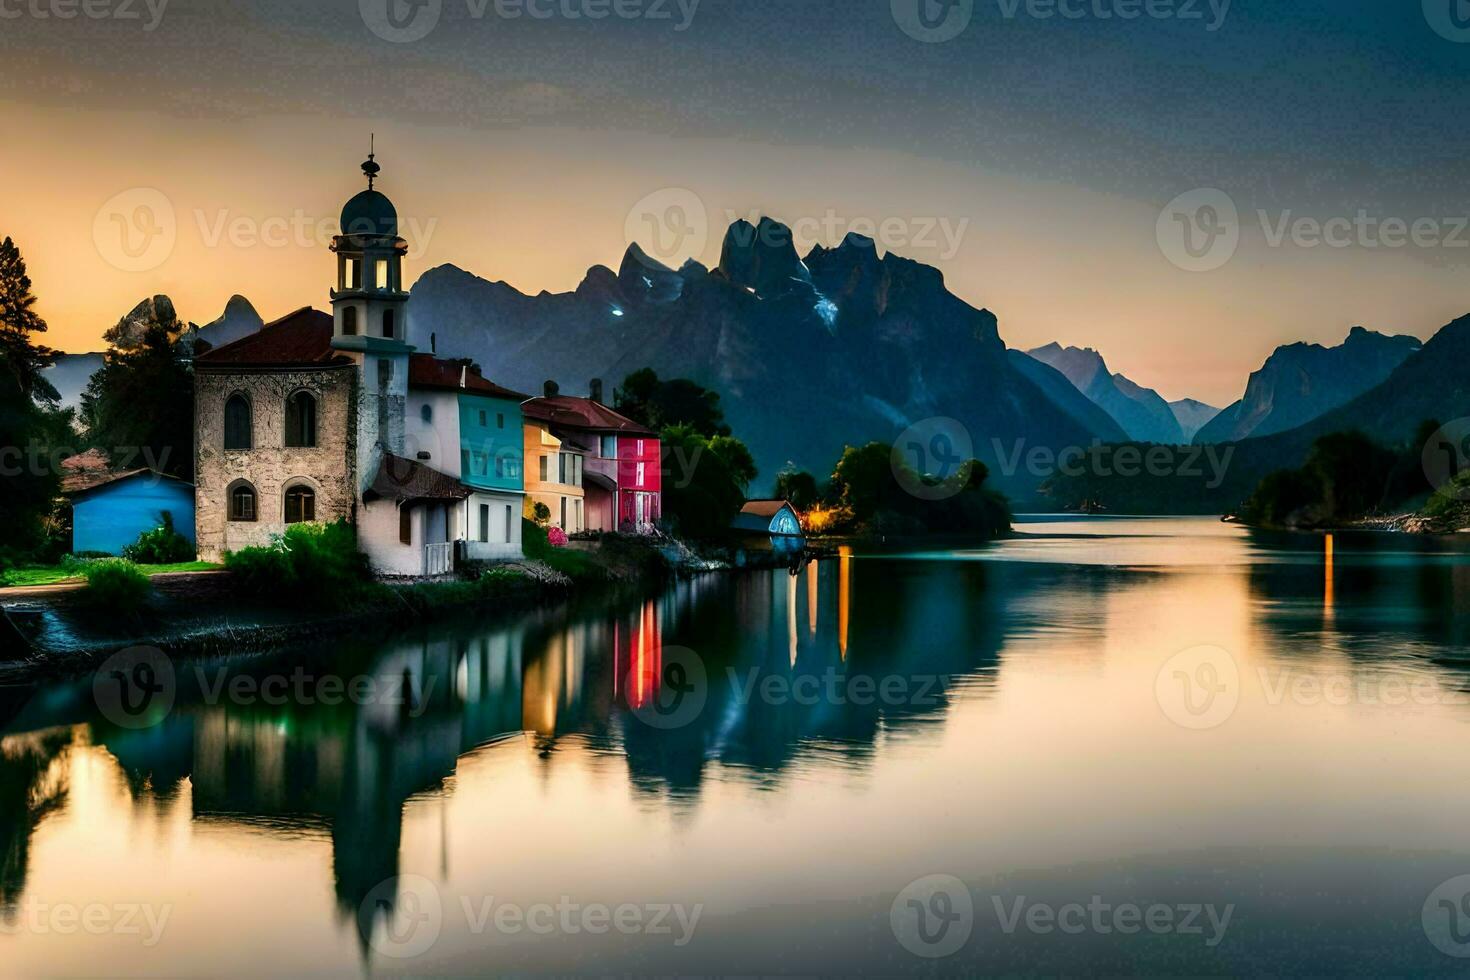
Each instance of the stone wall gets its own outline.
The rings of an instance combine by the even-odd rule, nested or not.
[[[356,494],[354,482],[356,371],[350,367],[286,372],[238,373],[196,371],[196,537],[201,560],[219,560],[224,552],[267,542],[284,530],[284,492],[296,482],[310,486],[316,492],[316,521],[328,522],[351,517]],[[285,448],[285,406],[287,397],[303,389],[317,397],[317,446],[313,448]],[[244,394],[252,405],[253,450],[228,451],[224,450],[224,412],[227,399],[237,392]],[[253,522],[229,522],[228,489],[238,480],[247,480],[257,493],[258,519]]]

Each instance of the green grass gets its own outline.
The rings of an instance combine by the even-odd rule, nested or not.
[[[60,584],[79,583],[85,580],[78,563],[68,563],[51,566],[37,566],[12,569],[0,575],[0,585],[8,587],[28,587]],[[210,571],[223,569],[221,565],[197,561],[193,562],[162,565],[141,565],[137,567],[148,576],[170,573]]]

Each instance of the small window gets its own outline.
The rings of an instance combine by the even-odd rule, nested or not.
[[[484,410],[479,410],[478,414],[479,424],[481,428],[487,427],[487,412]]]
[[[227,400],[225,408],[224,433],[224,449],[229,450],[249,450],[253,448],[252,419],[250,402],[243,395],[235,394]]]
[[[356,306],[348,306],[343,308],[342,314],[343,334],[347,336],[354,336],[358,334],[358,312]]]
[[[386,394],[386,390],[390,385],[392,378],[392,361],[386,358],[379,358],[377,362],[378,385],[380,394]]]
[[[484,543],[489,543],[490,505],[486,504],[482,504],[479,508],[480,516],[480,525],[479,542]]]
[[[506,525],[506,536],[505,540],[507,544],[513,543],[513,535],[512,526],[513,514],[512,507],[508,505],[505,508]]]
[[[378,259],[375,263],[375,276],[376,288],[380,290],[386,290],[390,288],[389,273],[389,262],[385,259]]]
[[[399,510],[400,524],[399,530],[400,538],[400,542],[405,545],[412,545],[413,538],[412,533],[412,508],[407,505],[402,505]]]
[[[424,424],[432,424],[433,420],[433,413],[432,406],[426,403],[422,406],[420,411],[421,419]]]
[[[646,481],[645,474],[645,463],[640,462],[637,464],[636,481],[638,486],[643,487]]]
[[[497,428],[504,430],[505,426],[505,415],[502,413],[497,414]]]
[[[396,310],[388,309],[383,312],[382,323],[383,337],[387,339],[394,339],[396,336]]]
[[[549,457],[545,455],[539,456],[539,480],[544,483],[549,481]]]
[[[303,486],[295,486],[288,489],[285,494],[284,507],[285,524],[298,524],[315,520],[315,497],[314,492],[311,488]]]
[[[289,397],[286,404],[285,425],[286,429],[285,444],[287,448],[315,448],[317,443],[317,426],[316,422],[317,408],[316,399],[307,391],[300,391]]]
[[[232,487],[229,492],[229,521],[234,522],[255,522],[257,518],[257,500],[254,488],[244,482]]]
[[[346,262],[345,277],[345,286],[347,289],[356,290],[361,288],[361,265],[359,260],[354,258],[349,258]]]

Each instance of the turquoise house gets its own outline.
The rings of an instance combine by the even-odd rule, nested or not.
[[[461,465],[461,481],[471,488],[490,491],[503,491],[519,495],[524,494],[524,451],[523,420],[520,402],[512,399],[479,394],[461,393],[458,398],[460,421]]]
[[[165,511],[171,515],[175,529],[193,544],[195,537],[195,497],[193,484],[149,470],[140,470],[124,474],[66,493],[72,503],[73,521],[72,552],[120,555],[124,548],[135,543],[141,534],[162,524]]]

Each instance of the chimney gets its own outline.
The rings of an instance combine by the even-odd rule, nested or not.
[[[603,404],[603,380],[594,377],[589,384],[590,396],[591,401],[599,404]]]
[[[559,386],[555,381],[549,380],[544,383],[544,395],[547,399],[558,397],[559,393]]]

